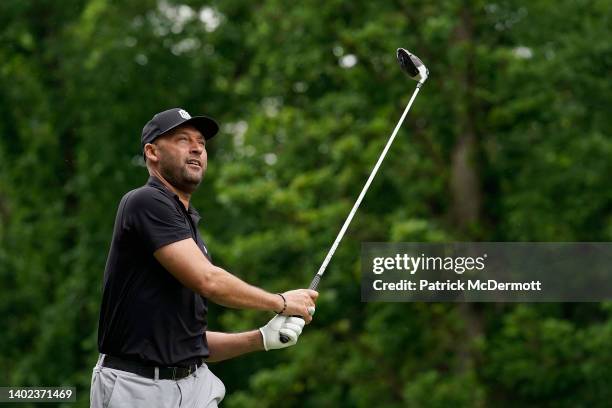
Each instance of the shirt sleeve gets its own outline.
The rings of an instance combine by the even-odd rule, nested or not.
[[[126,225],[141,241],[147,251],[151,253],[162,247],[178,241],[192,237],[191,230],[184,216],[172,201],[172,199],[153,188],[146,188],[131,195],[126,202]]]

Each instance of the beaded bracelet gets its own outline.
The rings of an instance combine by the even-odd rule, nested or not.
[[[283,300],[284,304],[283,309],[279,312],[275,312],[280,315],[281,314],[286,311],[287,305],[286,299],[283,294],[279,293],[277,293]]]

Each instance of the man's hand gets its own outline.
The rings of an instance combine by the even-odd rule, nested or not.
[[[316,300],[318,296],[318,292],[308,289],[298,289],[282,293],[287,302],[287,306],[282,314],[284,316],[301,316],[309,324],[312,320],[312,314],[309,310],[314,310]]]
[[[262,335],[264,348],[267,351],[274,349],[279,349],[288,347],[296,344],[304,326],[305,322],[303,319],[296,317],[292,317],[280,315],[277,315],[264,326],[259,329]],[[287,343],[282,343],[280,340],[280,335],[281,333],[290,339]]]

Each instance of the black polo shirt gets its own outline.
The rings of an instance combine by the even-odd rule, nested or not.
[[[191,205],[187,211],[178,196],[170,191],[156,177],[151,177],[145,186],[128,192],[121,200],[117,212],[112,240],[104,274],[104,284],[99,323],[98,340],[99,352],[152,365],[169,366],[187,365],[209,355],[205,334],[207,326],[207,300],[183,285],[154,258],[153,253],[163,246],[192,237],[202,252],[210,259],[208,252],[197,228],[200,217]]]

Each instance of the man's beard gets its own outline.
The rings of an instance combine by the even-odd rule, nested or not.
[[[163,158],[160,161],[160,173],[169,183],[179,190],[186,193],[191,194],[197,189],[201,182],[204,175],[205,169],[203,165],[201,176],[188,171],[186,162],[181,165],[178,161],[174,161],[170,158]]]

